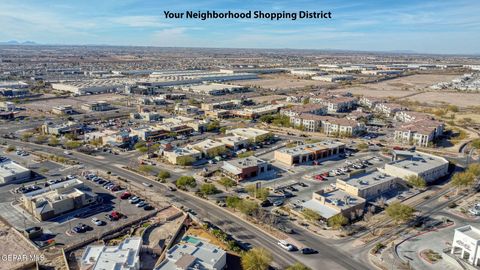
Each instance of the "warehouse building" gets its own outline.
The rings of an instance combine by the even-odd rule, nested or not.
[[[226,161],[223,162],[222,170],[225,174],[238,181],[246,180],[247,179],[257,177],[262,175],[269,171],[269,166],[268,162],[254,156],[242,158]]]
[[[80,107],[84,110],[89,111],[105,111],[112,110],[113,108],[108,102],[104,101],[99,101],[90,103],[86,104],[84,104]]]
[[[216,83],[211,83],[207,84],[203,84],[191,85],[184,86],[180,88],[181,90],[190,92],[203,95],[213,95],[211,96],[223,95],[227,94],[244,92],[249,91],[249,87],[237,85],[233,85]]]
[[[406,180],[409,176],[418,176],[423,178],[427,183],[432,182],[448,174],[449,162],[445,158],[417,151],[401,151],[393,150],[393,161],[389,163],[385,164],[384,171],[386,173]]]
[[[337,155],[345,151],[345,144],[341,142],[333,141],[323,141],[317,143],[300,145],[292,148],[287,148],[276,150],[274,153],[274,159],[284,164],[291,166],[295,164],[299,164],[330,157]]]

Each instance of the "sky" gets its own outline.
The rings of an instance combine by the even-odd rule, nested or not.
[[[480,1],[476,0],[394,0],[333,0],[325,1],[283,0],[279,1],[261,0],[225,0],[221,1],[213,0],[95,0],[70,1],[46,0],[1,0],[0,5],[0,41],[16,40],[22,42],[27,40],[43,44],[83,45],[87,44],[174,47],[257,48],[326,49],[369,51],[412,51],[420,53],[447,54],[480,54]],[[332,12],[332,19],[323,19],[283,20],[278,21],[245,19],[208,20],[204,21],[192,19],[166,19],[163,11],[184,12],[188,10],[197,11],[214,10],[218,12],[258,10],[265,12],[273,12],[284,11],[295,12],[303,10]]]

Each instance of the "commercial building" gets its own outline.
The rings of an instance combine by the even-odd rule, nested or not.
[[[130,131],[124,130],[119,131],[117,130],[112,130],[108,129],[97,132],[86,133],[84,136],[85,140],[87,141],[100,139],[102,146],[109,145],[114,147],[125,148],[130,148],[134,146],[138,141],[138,136],[129,132]]]
[[[312,76],[311,79],[314,80],[328,82],[348,81],[350,81],[354,79],[355,78],[351,75],[323,75],[319,76]]]
[[[190,115],[194,115],[199,114],[200,110],[198,107],[190,105],[178,103],[176,104],[175,105],[174,110],[177,114]]]
[[[222,154],[226,152],[226,146],[224,143],[212,140],[213,139],[207,139],[193,144],[189,144],[189,148],[190,147],[199,151],[202,153],[202,157],[214,157],[218,155]]]
[[[222,171],[226,174],[236,180],[240,181],[260,176],[265,173],[269,170],[269,165],[266,161],[261,159],[254,156],[250,156],[248,157],[242,158],[226,161],[223,162]]]
[[[343,179],[337,179],[336,184],[336,188],[340,189],[349,194],[369,200],[376,198],[387,192],[396,189],[399,178],[380,171],[374,171],[369,173],[359,174]]]
[[[196,119],[188,117],[182,116],[176,116],[174,117],[164,118],[162,123],[168,124],[183,125],[191,128],[195,131],[199,132],[203,132],[207,131],[207,127],[210,122],[207,118],[206,120],[200,119]]]
[[[181,87],[182,90],[198,94],[205,95],[211,95],[215,96],[219,95],[223,95],[231,93],[236,93],[249,91],[249,87],[237,85],[233,85],[216,83],[208,83],[210,84],[205,84],[189,85]]]
[[[241,100],[225,100],[227,101],[223,101],[211,103],[202,103],[201,105],[201,109],[206,111],[208,110],[223,109],[227,110],[229,109],[233,109],[238,107],[242,104]]]
[[[78,81],[70,82],[52,83],[51,85],[54,90],[70,92],[74,95],[99,94],[100,93],[115,92],[124,87],[124,80],[112,79],[97,79],[99,80]]]
[[[42,125],[42,132],[45,134],[57,135],[74,134],[81,134],[83,133],[85,128],[84,126],[74,122],[69,121],[69,122],[58,124],[56,124],[52,122],[47,122]]]
[[[255,119],[263,115],[273,114],[278,113],[280,109],[284,107],[284,105],[282,104],[269,104],[271,105],[267,105],[253,108],[247,108],[240,110],[232,110],[231,113],[233,116],[251,119]]]
[[[480,229],[477,228],[470,225],[466,225],[455,229],[454,237],[451,246],[451,254],[459,257],[464,260],[466,260],[472,265],[476,267],[480,266],[480,248],[479,250],[480,242]]]
[[[227,130],[226,133],[227,135],[230,134],[237,136],[244,137],[254,143],[261,142],[273,136],[271,132],[259,129],[253,128],[236,128],[238,129]]]
[[[52,109],[52,113],[58,115],[66,115],[73,114],[75,112],[72,106],[70,105],[64,105],[62,106],[57,106],[53,108]]]
[[[14,103],[13,102],[5,101],[0,101],[0,111],[5,111],[9,112],[10,111],[15,111],[16,109],[16,107]]]
[[[193,163],[194,162],[200,159],[202,155],[200,151],[195,149],[190,146],[184,146],[186,147],[181,147],[173,148],[169,147],[160,150],[160,155],[165,157],[170,164],[179,164],[183,163],[182,161],[190,159]]]
[[[30,179],[32,173],[30,169],[24,167],[9,159],[5,157],[0,156],[0,184],[10,183],[15,182],[21,182]]]
[[[206,240],[191,236],[187,236],[178,244],[177,244],[168,250],[166,254],[165,259],[155,270],[188,270],[192,269],[211,270],[221,270],[226,269],[227,263],[227,253],[218,247],[210,243]]]
[[[142,237],[131,237],[124,239],[118,246],[93,245],[87,246],[82,255],[80,269],[84,270],[139,270],[141,266],[140,255],[142,244]]]
[[[150,142],[151,141],[158,141],[167,137],[169,133],[170,132],[166,130],[159,127],[142,127],[140,128],[135,128],[131,130],[131,134],[138,136],[138,138],[144,141]]]
[[[217,138],[217,140],[224,144],[227,148],[231,149],[234,151],[247,147],[249,143],[248,140],[248,138],[239,136],[227,136],[225,137]]]
[[[275,160],[290,166],[296,164],[306,163],[307,162],[327,158],[342,153],[345,149],[345,144],[341,142],[333,141],[324,141],[316,143],[300,145],[292,148],[287,148],[276,150],[274,153],[274,158]]]
[[[22,195],[22,200],[24,208],[35,217],[39,220],[44,221],[60,215],[70,211],[84,207],[95,202],[98,196],[95,193],[85,190],[83,182],[77,179],[67,180],[67,181],[51,185],[41,189],[27,193]]]
[[[357,196],[350,194],[338,189],[330,191],[321,190],[313,193],[312,199],[303,203],[302,207],[312,210],[320,214],[322,218],[326,220],[336,215],[340,214],[350,219],[353,215],[357,215],[362,213],[365,206],[366,200]]]
[[[421,177],[428,183],[436,180],[448,174],[449,162],[445,158],[417,151],[412,152],[410,151],[401,151],[393,150],[393,161],[386,164],[385,163],[384,172],[390,175],[405,179],[412,175]]]
[[[108,102],[104,101],[99,101],[90,103],[86,104],[84,104],[80,107],[84,110],[89,111],[103,111],[112,110],[113,108]]]

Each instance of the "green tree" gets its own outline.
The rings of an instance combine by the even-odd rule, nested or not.
[[[83,144],[81,143],[83,142],[70,140],[64,143],[64,147],[68,149],[74,149],[78,148]]]
[[[180,176],[176,181],[176,186],[182,188],[190,187],[193,188],[197,186],[196,181],[194,177],[190,176]]]
[[[220,126],[219,131],[221,134],[225,134],[227,130],[227,127],[221,127]]]
[[[310,270],[312,269],[299,262],[296,262],[296,263],[286,268],[286,270]]]
[[[154,170],[154,166],[150,165],[140,165],[138,168],[138,170],[142,172],[147,174],[151,174]]]
[[[422,177],[415,175],[411,175],[406,178],[408,184],[416,188],[425,188],[426,186],[426,181]]]
[[[166,171],[160,171],[157,175],[157,179],[160,180],[165,180],[171,176],[170,172]]]
[[[386,208],[386,214],[396,222],[394,223],[404,222],[412,218],[413,214],[416,210],[410,206],[402,204],[398,202],[395,202],[391,204]]]
[[[237,155],[238,158],[243,158],[251,156],[253,156],[255,152],[253,151],[246,151],[248,152],[244,152]]]
[[[451,185],[457,189],[457,193],[460,189],[464,188],[467,188],[473,185],[475,181],[475,175],[471,172],[466,171],[466,172],[455,173],[452,178],[450,182]]]
[[[212,195],[218,193],[219,193],[219,191],[214,184],[209,183],[205,183],[200,186],[200,192],[204,195]]]
[[[39,134],[33,137],[33,139],[34,143],[41,144],[45,143],[46,141],[47,143],[47,136],[42,134]]]
[[[29,141],[31,137],[32,138],[33,137],[33,133],[29,132],[24,132],[23,134],[22,132],[21,139],[23,141]]]
[[[242,269],[245,270],[268,270],[270,265],[272,262],[272,256],[270,252],[263,248],[260,248],[256,247],[243,254],[241,261]]]
[[[367,143],[362,142],[357,144],[357,149],[361,151],[366,151],[369,147]]]
[[[259,188],[257,189],[255,184],[251,184],[251,185],[246,186],[245,190],[249,193],[250,196],[254,196],[254,198],[256,194],[256,198],[262,200],[262,201],[267,199],[269,195],[269,190],[266,188]]]
[[[218,183],[225,187],[227,190],[232,187],[237,185],[237,183],[233,180],[227,177],[222,177],[219,181],[218,179]]]
[[[305,207],[302,211],[302,215],[303,215],[305,219],[315,222],[320,220],[321,219],[321,215],[317,212],[313,210],[306,208]]]
[[[216,130],[220,128],[220,122],[218,121],[211,121],[207,126],[207,128],[206,126],[207,131],[212,131]]]
[[[334,229],[339,229],[348,223],[348,219],[340,213],[329,218],[327,221],[328,226],[332,227]]]
[[[258,204],[253,201],[245,200],[241,200],[237,207],[237,209],[241,212],[246,215],[251,215],[256,212],[259,208]]]
[[[479,163],[476,163],[469,165],[467,169],[468,174],[469,173],[472,173],[476,178],[480,177],[480,165]]]
[[[472,139],[471,145],[473,148],[480,149],[480,139],[474,139],[473,141]]]
[[[53,146],[57,146],[61,143],[60,142],[55,136],[51,136],[48,141],[48,145]]]
[[[225,201],[227,206],[228,207],[236,209],[242,200],[242,199],[236,196],[228,196]]]
[[[193,157],[189,156],[181,156],[183,157],[178,157],[177,160],[177,164],[181,166],[188,166],[192,165],[195,160]]]
[[[144,141],[140,141],[138,142],[134,145],[134,148],[137,150],[140,148],[146,147],[146,142]]]
[[[142,147],[140,147],[136,148],[136,150],[143,154],[147,153],[148,151],[148,147],[144,146]]]
[[[6,152],[11,152],[16,150],[16,147],[12,145],[9,145],[6,150]]]

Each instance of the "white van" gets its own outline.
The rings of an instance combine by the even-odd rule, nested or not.
[[[143,182],[142,184],[147,187],[152,187],[153,185],[149,183]]]

